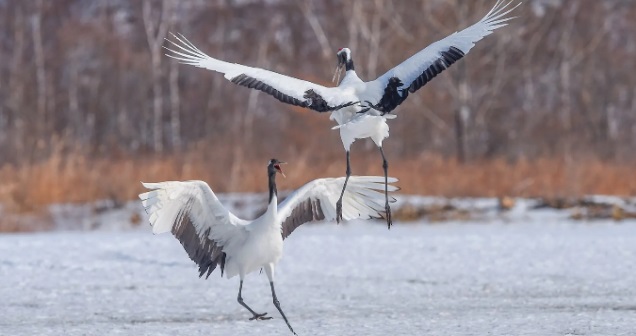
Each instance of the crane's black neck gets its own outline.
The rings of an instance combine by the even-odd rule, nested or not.
[[[349,58],[345,63],[345,69],[346,71],[355,70],[354,65],[352,58]]]
[[[276,170],[271,163],[268,167],[269,190],[269,203],[271,203],[273,198],[276,194],[277,197],[277,191],[275,178],[276,176]]]

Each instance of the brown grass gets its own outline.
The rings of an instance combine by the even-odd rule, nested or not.
[[[37,213],[48,204],[70,202],[85,202],[99,199],[130,200],[143,191],[139,181],[154,181],[200,179],[207,181],[216,192],[241,191],[265,191],[265,160],[248,159],[239,167],[232,167],[232,163],[204,160],[193,151],[165,157],[120,158],[116,159],[90,159],[81,155],[57,155],[39,163],[22,166],[7,165],[0,168],[0,202],[9,213]],[[607,163],[593,159],[571,162],[555,159],[522,160],[515,163],[509,163],[503,160],[478,161],[462,165],[453,160],[434,156],[423,156],[418,158],[399,161],[393,160],[389,169],[390,175],[400,178],[399,184],[403,193],[448,196],[494,196],[534,197],[577,196],[589,194],[636,195],[636,181],[633,177],[634,165]],[[286,167],[287,179],[279,181],[279,189],[293,189],[314,178],[343,175],[345,166],[344,159],[319,162],[303,159],[292,162]],[[381,161],[374,155],[368,155],[351,162],[355,174],[382,174]]]

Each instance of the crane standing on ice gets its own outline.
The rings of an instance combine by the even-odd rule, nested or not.
[[[269,204],[265,213],[253,221],[241,220],[223,206],[208,185],[202,181],[176,181],[142,184],[151,191],[139,195],[155,234],[170,232],[179,240],[191,259],[199,266],[200,276],[206,275],[206,279],[218,265],[228,278],[239,275],[240,281],[237,301],[254,316],[249,320],[263,320],[272,318],[256,312],[244,302],[241,293],[245,275],[263,267],[270,282],[273,303],[292,332],[296,335],[281,308],[274,289],[274,269],[282,254],[283,242],[296,228],[304,223],[316,220],[335,220],[336,210],[333,205],[342,188],[345,178],[329,178],[313,180],[291,194],[279,205],[277,201],[276,173],[284,175],[281,166],[284,162],[272,158],[267,167],[269,190]],[[384,195],[378,190],[387,189],[393,192],[399,188],[387,184],[383,177],[353,176],[343,198],[342,212],[345,220],[378,217],[382,214]],[[397,182],[395,178],[388,178],[389,183]]]
[[[388,173],[388,162],[382,148],[382,141],[389,136],[389,128],[386,119],[394,119],[395,115],[389,114],[409,96],[450,66],[465,56],[477,42],[497,29],[506,25],[512,17],[505,17],[520,5],[510,6],[515,0],[497,0],[494,6],[481,20],[469,27],[432,44],[414,55],[373,81],[364,82],[356,74],[351,52],[348,48],[340,49],[337,54],[339,64],[337,71],[343,67],[347,72],[337,87],[327,87],[266,70],[223,61],[208,56],[182,36],[174,36],[176,42],[168,40],[176,49],[167,49],[172,52],[170,56],[184,63],[225,74],[225,78],[236,84],[261,91],[271,95],[282,102],[311,109],[320,112],[331,112],[330,118],[339,124],[333,129],[339,129],[347,160],[346,178],[340,197],[336,203],[336,221],[342,220],[342,198],[351,172],[350,161],[350,147],[356,139],[371,138],[379,149],[382,156],[385,179]],[[387,189],[385,193],[385,210],[387,223],[390,229],[392,222]]]

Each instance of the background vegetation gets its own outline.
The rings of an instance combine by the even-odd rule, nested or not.
[[[284,188],[293,188],[315,177],[344,175],[344,152],[328,116],[284,105],[266,95],[231,84],[220,75],[172,62],[161,49],[168,32],[181,32],[205,52],[221,59],[257,66],[331,86],[336,49],[346,46],[352,49],[359,76],[371,80],[425,46],[479,20],[494,4],[496,0],[350,0],[301,1],[107,0],[0,0],[0,202],[9,210],[28,213],[50,203],[132,198],[141,191],[139,180],[205,179],[219,192],[264,190],[264,164],[272,156],[291,162]],[[478,44],[467,57],[413,95],[397,111],[398,118],[390,122],[392,137],[384,143],[390,162],[390,174],[400,178],[404,192],[448,196],[542,196],[598,193],[636,195],[636,181],[633,177],[636,138],[636,2],[627,0],[527,0],[515,13],[519,17]],[[355,143],[352,160],[354,174],[381,174],[381,159],[374,146],[362,141]]]

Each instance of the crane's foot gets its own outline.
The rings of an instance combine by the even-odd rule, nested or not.
[[[339,199],[336,203],[336,220],[339,224],[342,219],[342,199]]]
[[[392,220],[391,209],[388,203],[386,203],[385,208],[385,216],[387,221],[388,229],[390,229],[392,225]]]
[[[264,316],[268,313],[264,313],[260,314],[254,314],[254,316],[248,319],[251,320],[267,320],[272,319],[272,317],[268,317]]]

